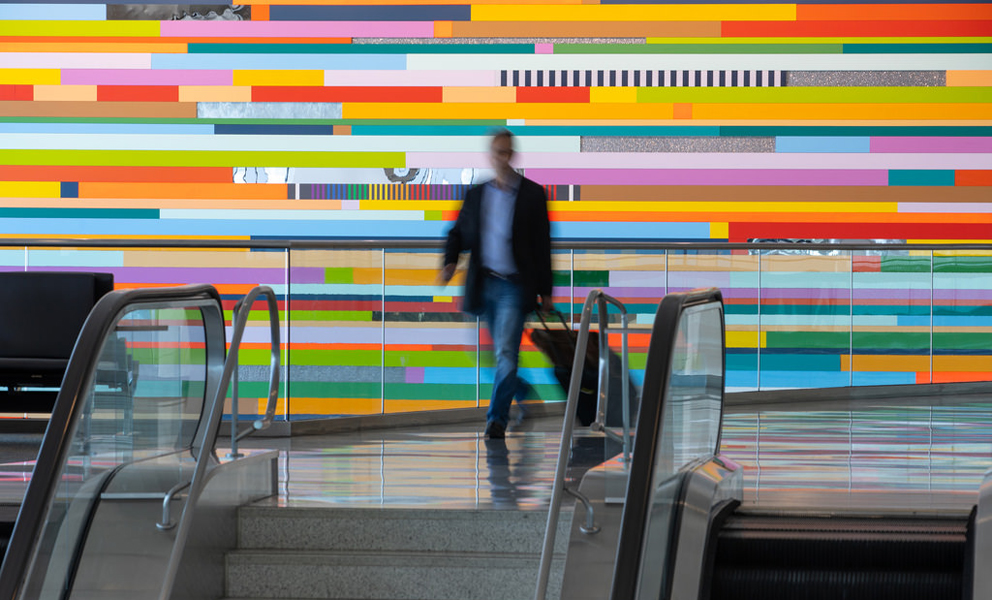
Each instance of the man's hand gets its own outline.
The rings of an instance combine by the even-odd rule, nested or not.
[[[555,307],[551,295],[541,295],[540,300],[540,307],[543,313],[549,313],[555,310]]]
[[[436,282],[437,285],[447,285],[455,274],[456,267],[456,263],[451,263],[444,266],[439,273]]]

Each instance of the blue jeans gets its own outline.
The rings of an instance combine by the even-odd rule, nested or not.
[[[526,386],[517,376],[519,351],[526,312],[523,307],[519,283],[487,275],[484,280],[483,297],[483,317],[487,323],[493,341],[496,364],[493,390],[487,415],[487,422],[496,422],[506,427],[508,423],[510,407],[515,396],[521,399]]]

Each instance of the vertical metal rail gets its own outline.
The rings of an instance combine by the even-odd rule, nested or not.
[[[624,402],[626,408],[629,398],[627,379],[627,311],[622,303],[599,290],[590,290],[583,306],[575,347],[575,351],[564,416],[558,456],[541,556],[535,600],[544,600],[546,596],[556,536],[562,498],[565,493],[577,494],[566,487],[565,474],[570,453],[574,424],[586,354],[593,306],[597,307],[600,320],[600,393],[597,420],[591,427],[598,426],[608,435],[616,436],[602,425],[604,377],[603,360],[603,347],[608,329],[606,309],[607,302],[619,307],[624,318],[623,343],[623,376]],[[629,453],[629,408],[624,409],[624,431],[628,441],[624,451]],[[609,350],[607,344],[606,351],[607,363]],[[590,516],[587,525],[593,525]]]
[[[170,600],[172,591],[192,522],[196,504],[206,485],[207,465],[212,456],[224,407],[224,401],[233,373],[237,368],[237,350],[240,346],[251,309],[238,311],[232,333],[231,351],[228,355],[212,400],[205,408],[209,409],[205,432],[199,450],[185,505],[177,526],[172,550],[159,595],[159,600]],[[253,432],[266,428],[271,424],[278,398],[280,354],[279,314],[276,296],[269,286],[256,286],[242,300],[243,307],[251,307],[260,295],[264,295],[267,301],[270,319],[271,350],[270,369],[270,384],[266,412],[262,419],[256,420],[251,427],[232,437],[232,444]],[[163,522],[168,523],[167,515],[163,514]]]

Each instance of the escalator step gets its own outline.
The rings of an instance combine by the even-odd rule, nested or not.
[[[924,571],[845,571],[802,569],[758,569],[722,568],[715,573],[712,585],[711,600],[870,600],[928,600],[961,598],[962,580],[959,573]]]
[[[927,537],[896,535],[831,534],[813,535],[797,533],[785,534],[778,532],[751,532],[746,534],[738,533],[726,533],[719,536],[716,549],[716,564],[728,567],[760,568],[765,567],[785,567],[799,569],[851,569],[893,571],[910,571],[918,569],[933,571],[960,571],[964,562],[965,536],[943,534]]]

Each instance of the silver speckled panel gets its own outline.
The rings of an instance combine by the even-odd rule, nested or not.
[[[244,5],[172,4],[107,4],[107,20],[251,20],[251,5]]]
[[[921,87],[946,86],[946,71],[787,71],[785,75],[784,85],[794,87],[831,87],[835,86],[844,87]]]
[[[697,153],[718,152],[771,153],[775,152],[775,139],[771,137],[596,137],[581,137],[581,152],[670,152]]]
[[[197,106],[197,118],[267,118],[290,119],[338,119],[342,117],[342,103],[312,103],[274,102],[199,102]]]
[[[646,38],[352,38],[352,44],[626,44],[646,44]]]

